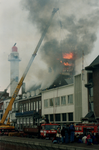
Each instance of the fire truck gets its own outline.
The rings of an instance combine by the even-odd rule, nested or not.
[[[49,138],[50,140],[50,138],[55,136],[57,132],[57,128],[59,125],[60,124],[50,123],[43,123],[45,124],[41,124],[40,137],[45,138]]]
[[[82,124],[84,123],[75,125],[75,134],[84,134],[84,135],[88,133],[88,132],[92,133],[96,133],[94,134],[99,133],[99,124],[91,124],[93,123]]]

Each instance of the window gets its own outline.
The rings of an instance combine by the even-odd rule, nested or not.
[[[26,103],[26,111],[28,111],[28,103]]]
[[[41,101],[39,101],[39,109],[41,109]]]
[[[24,113],[26,110],[26,104],[23,104],[24,108]]]
[[[44,107],[47,108],[48,106],[48,99],[44,100]]]
[[[35,111],[35,101],[33,106],[34,108]]]
[[[16,111],[16,103],[14,103],[14,108]]]
[[[73,104],[73,94],[69,95],[68,96],[68,104]]]
[[[66,113],[62,113],[62,121],[67,121],[66,117]]]
[[[33,102],[31,102],[31,110],[33,110]]]
[[[22,107],[22,111],[21,111],[23,114],[23,104]]]
[[[53,99],[48,100],[50,101],[50,106],[53,106]]]
[[[66,96],[62,96],[61,99],[61,105],[66,105]]]
[[[73,113],[68,113],[68,121],[73,121]]]
[[[19,106],[19,111],[22,112],[22,105]]]
[[[55,114],[55,121],[60,121],[60,114]]]
[[[60,104],[60,98],[58,97],[56,98],[55,99],[55,106],[59,106]]]
[[[38,111],[38,101],[36,101],[36,111]]]
[[[27,118],[27,124],[29,124],[29,118]]]
[[[93,88],[94,87],[90,88],[90,96],[93,97]]]
[[[29,103],[29,112],[30,110],[30,101]]]
[[[50,117],[50,121],[53,121],[53,114],[51,114]]]
[[[22,118],[22,124],[24,124],[24,118]]]

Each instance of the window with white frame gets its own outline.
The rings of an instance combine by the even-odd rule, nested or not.
[[[33,102],[31,102],[31,110],[33,110]]]
[[[19,106],[19,111],[22,112],[22,105]]]
[[[26,104],[22,104],[24,105],[24,113],[26,110]]]
[[[29,103],[29,112],[30,110],[30,101]]]
[[[33,108],[35,111],[36,106],[35,108],[35,101],[33,104]]]
[[[50,104],[49,102],[50,106],[53,106],[53,98],[49,99]]]
[[[41,109],[41,101],[39,101],[39,109]]]
[[[44,100],[44,107],[47,108],[48,106],[48,99]]]
[[[26,111],[28,111],[28,103],[26,103]]]
[[[69,95],[68,96],[68,104],[73,104],[73,94]]]
[[[36,111],[38,111],[38,101],[36,101]]]
[[[57,97],[55,99],[55,106],[59,106],[60,104],[60,99],[61,98]]]
[[[61,105],[66,105],[66,96],[62,96],[61,99]]]

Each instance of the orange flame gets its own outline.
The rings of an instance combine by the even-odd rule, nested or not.
[[[73,53],[63,53],[63,58],[66,59],[72,59],[73,57]]]
[[[62,61],[59,62],[62,63]]]
[[[64,63],[66,62],[62,63],[66,66],[72,66],[72,64],[67,63],[69,62]]]

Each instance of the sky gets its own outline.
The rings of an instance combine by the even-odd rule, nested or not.
[[[0,0],[0,91],[2,91],[9,85],[10,81],[10,63],[8,60],[8,55],[10,55],[13,44],[17,43],[18,50],[21,61],[19,63],[19,80],[23,74],[26,67],[36,47],[41,36],[44,31],[47,24],[50,18],[53,8],[60,8],[54,16],[49,28],[42,42],[36,57],[24,81],[26,84],[26,89],[29,90],[33,85],[37,85],[41,84],[41,87],[44,88],[48,87],[55,79],[62,69],[57,62],[57,58],[61,58],[62,53],[76,52],[77,56],[75,63],[76,74],[80,73],[82,68],[82,50],[84,53],[84,67],[88,66],[98,55],[99,41],[99,1],[97,0],[39,0]]]

